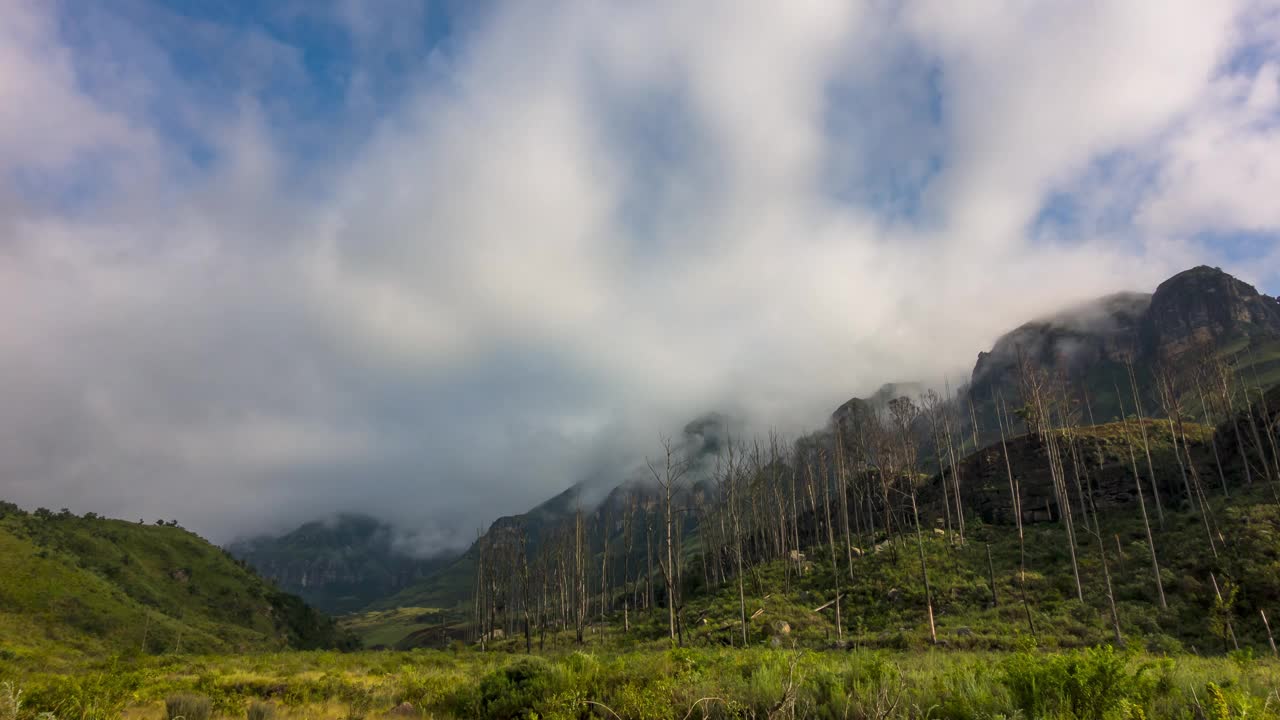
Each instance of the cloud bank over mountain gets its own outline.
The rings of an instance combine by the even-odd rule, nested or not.
[[[217,12],[137,0],[96,7],[14,0],[0,29],[0,307],[0,496],[22,503],[145,517],[173,517],[218,541],[344,509],[379,514],[444,547],[463,544],[495,515],[522,510],[580,478],[618,473],[657,448],[657,438],[711,408],[790,432],[816,424],[844,398],[890,380],[958,378],[997,335],[1027,319],[1106,292],[1149,289],[1173,271],[1213,263],[1275,294],[1280,281],[1280,5],[1274,2],[1154,3],[999,2],[581,3],[344,2],[223,5]]]

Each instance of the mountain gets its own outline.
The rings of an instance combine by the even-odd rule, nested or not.
[[[343,614],[358,611],[375,601],[391,596],[450,564],[456,557],[452,554],[439,554],[429,557],[420,557],[412,553],[390,525],[368,516],[356,514],[341,514],[331,519],[309,522],[281,536],[264,535],[233,543],[226,548],[234,556],[244,561],[285,591],[296,594],[312,605],[328,613]]]
[[[1274,340],[1280,337],[1280,300],[1258,293],[1255,288],[1215,268],[1200,266],[1173,276],[1158,287],[1142,320],[1142,353],[1149,358],[1176,358],[1204,344],[1221,347],[1262,338]]]
[[[1280,302],[1217,268],[1201,266],[1179,273],[1161,283],[1152,294],[1120,292],[1025,324],[998,338],[990,351],[979,353],[968,389],[985,439],[991,439],[996,424],[993,397],[1001,393],[1012,406],[1018,396],[1018,359],[1020,354],[1031,363],[1086,390],[1096,422],[1120,417],[1120,410],[1134,412],[1126,361],[1131,358],[1146,414],[1159,415],[1155,376],[1158,367],[1168,366],[1182,375],[1184,393],[1191,393],[1194,383],[1190,378],[1200,361],[1213,357],[1226,362],[1245,383],[1265,388],[1280,382]]]
[[[972,417],[965,407],[953,408],[960,456],[967,456],[998,438],[992,396],[1001,391],[1013,412],[1018,398],[1017,367],[1019,352],[1035,364],[1087,388],[1097,423],[1118,418],[1121,398],[1127,413],[1132,413],[1125,360],[1132,357],[1146,414],[1158,417],[1152,372],[1159,362],[1190,366],[1197,351],[1214,353],[1248,376],[1249,384],[1265,388],[1280,381],[1280,301],[1257,292],[1255,288],[1215,268],[1197,267],[1169,278],[1151,293],[1130,292],[1113,294],[1027,323],[998,338],[990,350],[979,354],[967,390],[975,405]],[[608,517],[616,526],[625,498],[646,486],[617,480],[611,490],[607,484],[575,485],[523,515],[498,519],[485,537],[505,528],[523,526],[534,549],[543,530],[571,517],[583,495],[601,498],[591,522]],[[432,608],[453,605],[471,595],[478,544],[449,566],[371,607],[385,611],[398,607]],[[869,397],[849,399],[833,412],[835,422],[861,412],[886,410],[890,400],[904,395],[915,400],[926,388],[914,382],[887,383]],[[685,427],[682,443],[695,443],[700,473],[707,474],[725,431],[725,419],[710,415]],[[1101,487],[1115,502],[1125,502],[1126,465],[1114,453],[1114,430],[1102,426],[1094,445],[1110,449]],[[978,505],[989,504],[1002,487],[998,471],[1004,468],[981,455],[972,455],[961,472],[982,480],[973,487],[987,494],[973,497]],[[1028,490],[1038,513],[1047,491],[1040,473],[1027,470]],[[929,459],[933,446],[927,421],[919,420],[921,460]],[[1011,446],[1031,464],[1039,451],[1023,439]],[[697,518],[689,518],[686,530],[689,544],[698,542]],[[970,418],[976,416],[980,430],[975,448]],[[1157,462],[1166,449],[1154,449]]]
[[[1005,383],[1016,372],[1019,352],[1036,364],[1052,371],[1062,371],[1074,377],[1094,371],[1100,366],[1122,364],[1126,356],[1138,351],[1137,341],[1154,295],[1138,293],[1121,293],[1101,298],[1025,324],[1000,337],[989,352],[980,352],[971,377],[971,384],[976,388]]]
[[[301,599],[278,590],[221,549],[175,525],[150,525],[40,509],[30,514],[9,503],[0,503],[0,657],[51,667],[83,657],[98,658],[120,653],[225,652],[343,646],[348,641],[333,621],[306,605]]]
[[[894,382],[884,384],[874,393],[866,398],[855,397],[847,401],[836,409],[832,414],[832,420],[839,421],[845,419],[862,412],[879,413],[887,411],[890,401],[896,398],[905,396],[912,398],[916,398],[928,389],[922,384],[915,382]]]
[[[638,501],[652,506],[658,500],[647,468],[642,464],[614,476],[597,476],[576,483],[524,513],[498,518],[465,553],[393,595],[369,604],[370,617],[399,608],[416,608],[424,611],[454,608],[469,599],[472,593],[479,550],[488,538],[523,529],[529,551],[535,551],[552,531],[574,516],[580,507],[585,511],[588,523],[610,522],[614,536],[621,532],[621,518],[626,504],[635,496]],[[686,493],[700,491],[709,479],[715,460],[727,436],[739,430],[732,420],[717,413],[706,413],[687,423],[678,438],[673,440],[673,451],[693,459],[688,468]],[[696,519],[689,519],[689,531],[696,529]],[[376,628],[369,636],[379,636]]]

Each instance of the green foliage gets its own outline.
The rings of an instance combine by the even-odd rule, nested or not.
[[[135,718],[157,720],[165,704],[164,717],[201,718],[201,712],[163,701],[193,695],[210,716],[270,720],[272,704],[284,705],[279,717],[320,720],[382,717],[399,704],[408,702],[425,718],[575,718],[616,716],[629,719],[802,717],[829,720],[850,718],[988,720],[995,718],[1124,718],[1280,718],[1275,686],[1280,664],[1268,656],[1245,661],[1180,655],[1176,661],[1105,647],[1066,651],[896,652],[861,650],[818,651],[759,648],[672,648],[655,645],[646,649],[559,652],[533,657],[501,653],[431,651],[338,653],[302,652],[173,658],[142,656],[111,666],[58,674],[32,672],[7,680],[26,689],[17,717],[4,716],[4,687],[0,685],[0,720],[35,720],[38,712],[54,711],[60,720]]]
[[[114,668],[108,671],[71,675],[53,676],[29,685],[25,703],[30,710],[37,713],[47,713],[63,720],[116,720],[130,702],[135,700],[144,679],[140,673]]]
[[[211,702],[208,697],[189,693],[183,693],[170,696],[165,701],[166,720],[208,720],[211,713]]]
[[[483,678],[477,690],[474,707],[476,713],[475,717],[487,720],[521,720],[546,716],[561,700],[562,694],[568,689],[562,679],[548,663],[537,658],[522,658],[514,663]]]
[[[1156,686],[1146,663],[1130,670],[1130,656],[1116,652],[1110,645],[1097,648],[1046,657],[1020,653],[1008,659],[1002,669],[1002,680],[1010,692],[1014,705],[1031,717],[1050,717],[1089,720],[1144,718]]]
[[[349,642],[333,621],[321,616],[294,597],[276,591],[221,550],[193,534],[173,526],[150,526],[100,518],[6,512],[0,519],[0,654],[24,664],[46,667],[62,667],[83,658],[101,658],[116,654],[154,654],[335,646]]]

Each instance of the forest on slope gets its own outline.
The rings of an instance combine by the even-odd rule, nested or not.
[[[1151,303],[1178,309],[1139,324],[1160,341],[1140,352],[1138,342],[1118,344],[1094,362],[1073,365],[1060,348],[1012,346],[1014,365],[948,398],[932,392],[845,403],[825,429],[796,439],[715,437],[667,441],[648,465],[649,482],[622,484],[597,507],[582,507],[532,529],[515,517],[495,524],[467,556],[474,569],[471,617],[454,632],[484,645],[577,642],[614,635],[745,645],[759,642],[888,646],[940,644],[1012,648],[1025,640],[1069,646],[1138,640],[1169,649],[1270,651],[1269,605],[1280,596],[1280,513],[1279,390],[1267,391],[1280,314],[1271,299],[1218,271],[1198,267],[1161,286]],[[400,643],[447,636],[444,628]]]

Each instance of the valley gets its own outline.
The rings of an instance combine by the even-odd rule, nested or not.
[[[263,702],[287,718],[360,718],[382,714],[434,717],[1136,717],[1266,717],[1280,710],[1280,667],[1270,613],[1280,614],[1280,386],[1276,386],[1280,304],[1218,271],[1200,267],[1161,286],[1152,297],[1100,300],[1101,330],[1072,315],[1020,327],[979,358],[972,380],[946,395],[906,382],[837,405],[828,426],[794,438],[734,436],[731,421],[713,412],[690,423],[612,489],[574,485],[525,514],[497,519],[463,554],[420,558],[393,541],[395,529],[372,518],[346,515],[217,548],[169,521],[133,522],[6,505],[0,508],[0,668],[12,720],[51,713],[60,718],[165,718],[163,700],[180,692],[206,697],[217,716],[234,717]],[[1159,338],[1143,350],[1133,337]]]

